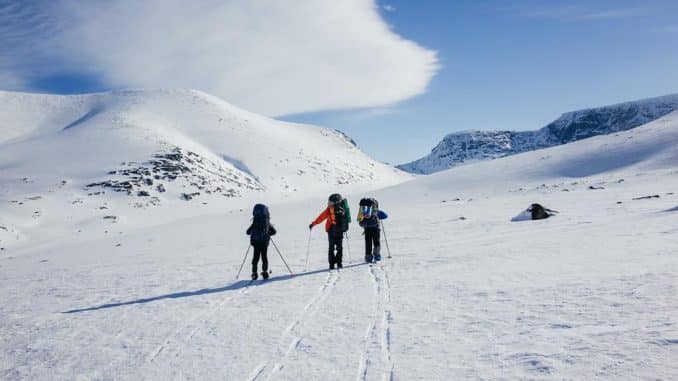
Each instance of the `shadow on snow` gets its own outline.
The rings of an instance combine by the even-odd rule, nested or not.
[[[297,277],[306,276],[327,272],[327,268],[289,275],[284,275],[272,277],[265,281],[260,281],[240,280],[224,287],[212,288],[208,288],[192,291],[185,291],[145,298],[122,302],[104,304],[102,305],[79,309],[73,309],[61,313],[68,314],[99,310],[118,307],[137,304],[143,304],[166,299],[175,299],[196,296],[233,291],[245,288],[249,286],[261,286],[275,282],[286,281]],[[358,263],[350,265],[344,267],[344,269],[366,265],[366,263]]]

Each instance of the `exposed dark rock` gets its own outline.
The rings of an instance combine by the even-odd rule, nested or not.
[[[170,183],[177,180],[182,179],[194,189],[206,193],[219,193],[227,197],[236,197],[242,193],[234,188],[257,190],[264,189],[251,175],[241,173],[225,167],[220,164],[206,159],[193,151],[184,151],[175,146],[170,152],[158,153],[153,155],[152,159],[144,163],[124,162],[120,165],[124,168],[107,172],[111,175],[119,176],[119,178],[96,182],[86,185],[87,188],[97,187],[106,188],[140,197],[148,197],[155,191],[162,193],[168,190],[167,184],[160,184],[153,188],[156,181],[164,180]],[[200,193],[185,192],[192,197]],[[104,192],[93,192],[88,195],[97,195]],[[229,183],[232,187],[225,187]]]
[[[191,200],[194,197],[200,195],[200,193],[199,192],[195,192],[193,193],[188,194],[186,193],[182,193],[181,198],[187,201]]]
[[[660,196],[658,195],[647,195],[649,196],[645,196],[634,198],[632,199],[635,200],[649,199],[656,198],[660,198]]]

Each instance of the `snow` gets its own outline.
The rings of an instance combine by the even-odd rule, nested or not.
[[[532,220],[531,212],[529,208],[514,216],[511,220],[513,222],[518,222]]]
[[[60,146],[74,148],[55,127],[50,138],[38,132],[50,123],[20,128],[52,156],[17,146],[22,138],[3,143],[0,151],[1,225],[26,236],[0,250],[0,379],[178,379],[313,380],[552,379],[675,379],[678,375],[678,302],[678,245],[675,208],[678,203],[678,112],[674,112],[641,127],[560,146],[460,167],[410,181],[385,166],[382,179],[357,184],[356,189],[323,182],[315,173],[291,195],[271,174],[297,170],[275,165],[279,158],[256,160],[246,150],[214,149],[223,142],[178,130],[207,158],[212,151],[227,156],[239,172],[244,164],[266,189],[228,198],[218,194],[203,194],[189,202],[162,193],[159,205],[136,208],[127,204],[139,197],[109,191],[96,200],[80,194],[81,185],[100,174],[100,166],[145,158],[150,151],[125,131],[141,132],[139,126],[104,135],[108,140],[129,138],[131,158],[95,158],[83,164],[55,154]],[[327,272],[326,233],[312,230],[309,270],[304,271],[309,222],[321,211],[331,188],[341,190],[356,208],[360,196],[375,196],[390,215],[384,226],[393,257],[375,265],[361,264],[361,230],[353,221],[343,270]],[[272,221],[279,233],[273,238],[296,274],[290,277],[273,247],[268,250],[274,276],[265,283],[234,279],[247,247],[246,230],[254,198],[269,202]],[[535,201],[561,213],[546,220],[512,223],[510,218]],[[48,96],[47,105],[55,99],[78,111],[60,120],[62,127],[90,111],[88,96],[77,102]],[[271,127],[275,153],[299,148]],[[301,126],[302,138],[334,139],[331,131]],[[336,152],[365,156],[342,142]],[[128,153],[125,149],[97,144],[102,152]],[[74,141],[93,144],[98,137],[93,132]],[[105,203],[111,208],[91,217],[91,209]],[[110,213],[120,217],[115,224],[100,218]],[[85,123],[111,118],[102,113]],[[126,97],[119,102],[135,109]],[[41,216],[31,217],[38,204]],[[166,133],[166,123],[154,130]],[[80,199],[84,205],[65,202]],[[148,111],[148,118],[161,118]]]
[[[367,157],[348,137],[334,130],[273,120],[237,108],[216,97],[193,90],[125,90],[115,92],[73,96],[61,96],[0,92],[0,202],[0,226],[11,227],[13,240],[0,238],[0,246],[19,244],[28,236],[33,240],[51,240],[55,237],[112,222],[141,226],[218,210],[238,208],[258,200],[267,202],[272,199],[300,200],[306,198],[305,192],[355,191],[373,189],[409,180],[412,176]]]

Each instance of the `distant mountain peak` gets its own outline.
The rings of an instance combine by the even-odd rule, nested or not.
[[[541,129],[534,131],[460,131],[445,136],[441,142],[433,148],[430,154],[412,162],[399,165],[398,168],[411,173],[428,174],[444,170],[461,165],[479,161],[494,159],[520,153],[564,144],[591,137],[632,129],[657,119],[678,109],[678,94],[663,96],[564,113],[557,119]]]

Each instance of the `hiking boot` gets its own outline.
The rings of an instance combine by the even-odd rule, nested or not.
[[[374,257],[375,262],[381,261],[381,256],[380,254],[376,254]]]
[[[264,280],[268,279],[269,277],[269,272],[265,271],[261,273],[262,276]]]
[[[253,272],[251,276],[252,280],[257,280],[258,278],[258,276],[256,272]]]
[[[340,262],[337,263],[337,268],[340,269],[344,268],[343,267],[343,264]]]
[[[366,255],[365,258],[365,262],[368,263],[372,263],[373,261],[373,256],[371,255]]]

